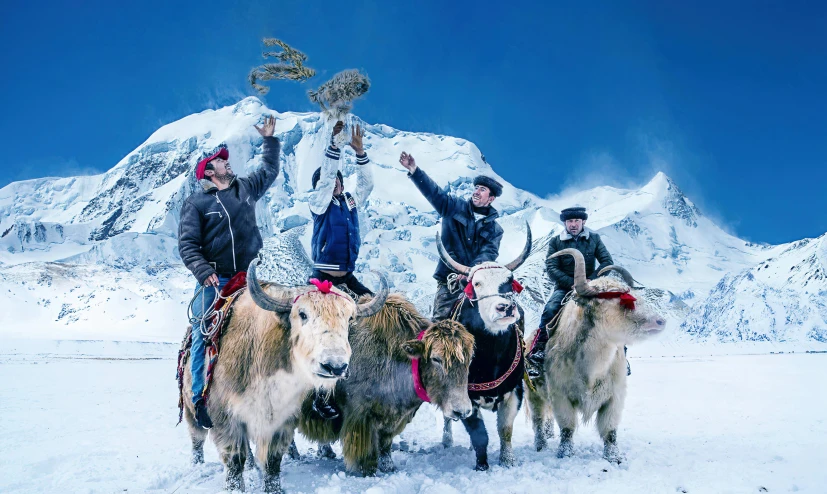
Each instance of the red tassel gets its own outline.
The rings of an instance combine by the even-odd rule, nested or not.
[[[523,287],[515,278],[512,282],[512,290],[518,294],[522,292],[524,288]]]
[[[474,300],[475,298],[475,294],[471,280],[469,280],[464,290],[464,292],[466,296],[469,300]]]
[[[309,280],[310,283],[316,286],[319,291],[324,294],[330,293],[333,285],[329,280],[321,281],[315,278]]]

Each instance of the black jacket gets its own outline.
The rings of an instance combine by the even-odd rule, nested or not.
[[[546,262],[548,277],[556,283],[557,289],[569,290],[573,287],[574,259],[570,256],[562,256],[552,259],[548,257],[561,250],[569,248],[575,248],[583,254],[586,264],[586,277],[594,280],[594,274],[609,265],[613,264],[612,258],[598,234],[586,229],[578,237],[574,238],[565,231],[550,240]],[[595,260],[601,264],[595,270]]]
[[[255,209],[256,201],[262,197],[278,176],[280,143],[276,137],[264,137],[263,150],[263,163],[259,169],[246,177],[234,179],[228,188],[220,191],[210,180],[199,180],[201,190],[197,190],[186,199],[181,211],[178,234],[180,255],[186,266],[201,284],[214,273],[227,276],[246,270],[257,255],[263,244],[256,220]]]
[[[471,202],[449,194],[438,187],[438,185],[418,166],[414,173],[408,175],[420,191],[443,219],[441,230],[442,241],[447,251],[455,261],[471,267],[486,261],[496,261],[499,254],[499,248],[503,233],[502,227],[495,221],[498,217],[498,211],[491,206],[489,214],[479,220],[475,220]],[[441,282],[445,282],[447,277],[453,271],[440,260],[435,271],[434,278]]]

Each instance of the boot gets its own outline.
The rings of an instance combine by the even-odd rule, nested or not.
[[[338,418],[342,412],[333,404],[329,403],[325,393],[316,391],[312,405],[312,410],[324,420],[332,420]]]
[[[538,335],[533,347],[525,359],[526,372],[531,380],[533,380],[542,375],[543,371],[545,356],[545,346],[549,339],[548,333],[544,328],[540,328]]]
[[[194,406],[195,410],[195,416],[196,424],[201,427],[205,429],[210,429],[214,426],[211,420],[207,411],[205,400],[202,398],[196,402]]]

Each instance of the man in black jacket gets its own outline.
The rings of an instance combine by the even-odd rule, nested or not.
[[[474,179],[475,191],[468,201],[449,194],[443,190],[417,166],[413,157],[404,151],[400,158],[400,164],[409,171],[409,177],[442,218],[441,236],[443,244],[449,255],[458,262],[471,267],[486,261],[496,261],[503,232],[502,227],[497,223],[498,211],[490,205],[502,192],[502,185],[491,177],[479,176]],[[449,318],[452,307],[462,289],[461,283],[465,277],[460,277],[456,282],[449,278],[452,272],[447,265],[440,261],[437,266],[434,276],[438,284],[433,310],[432,319],[437,321]]]
[[[255,204],[263,196],[278,176],[280,143],[274,135],[275,117],[265,118],[263,127],[254,126],[263,138],[263,165],[247,177],[236,177],[228,161],[229,153],[226,147],[201,160],[196,167],[197,190],[186,199],[181,210],[179,226],[179,252],[184,263],[197,279],[196,293],[198,297],[193,303],[191,362],[193,402],[198,426],[211,429],[212,424],[203,399],[205,348],[201,325],[203,315],[210,307],[216,295],[235,274],[246,270],[264,245],[256,221]]]
[[[550,279],[555,282],[556,287],[545,307],[541,319],[539,333],[533,349],[527,357],[527,370],[530,376],[535,377],[542,371],[542,366],[545,356],[544,350],[549,337],[546,326],[557,314],[561,308],[563,300],[574,285],[574,259],[569,256],[550,258],[552,254],[567,248],[575,248],[583,254],[586,266],[586,275],[589,280],[594,279],[599,271],[613,263],[611,256],[597,233],[584,227],[588,216],[584,207],[573,207],[561,210],[560,219],[565,225],[564,231],[550,240],[546,262],[547,273]],[[595,261],[600,263],[596,270]]]

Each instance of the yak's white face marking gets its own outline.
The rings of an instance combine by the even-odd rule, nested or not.
[[[513,275],[510,270],[495,262],[485,262],[472,268],[468,276],[474,290],[476,302],[481,317],[487,329],[492,332],[501,332],[506,330],[520,319],[520,314],[515,301],[512,285]]]
[[[291,337],[294,343],[293,353],[296,364],[310,375],[315,387],[332,388],[337,380],[347,376],[351,349],[348,339],[349,326],[356,314],[356,305],[349,297],[334,289],[328,295],[314,290],[298,297],[290,312],[291,329]]]

